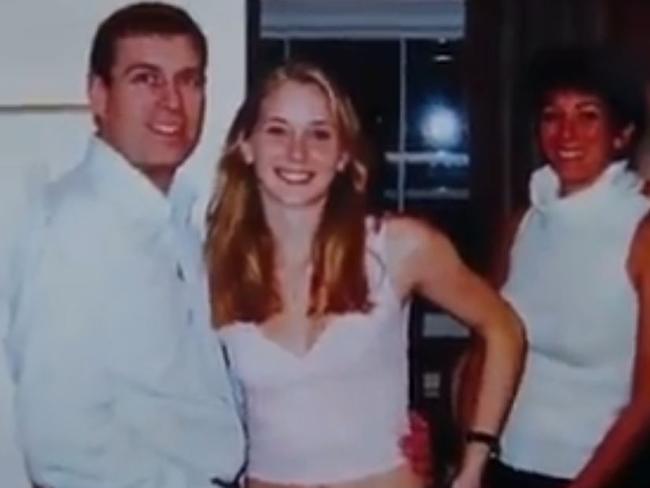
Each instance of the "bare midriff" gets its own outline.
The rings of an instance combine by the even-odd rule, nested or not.
[[[404,488],[424,488],[424,481],[419,477],[407,465],[403,465],[389,471],[345,482],[312,484],[277,483],[265,481],[253,478],[248,478],[246,485],[247,488],[393,488],[397,487]]]

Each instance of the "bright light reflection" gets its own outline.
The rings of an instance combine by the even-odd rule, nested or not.
[[[450,108],[438,105],[434,105],[427,111],[422,120],[421,129],[424,139],[432,146],[438,148],[452,148],[461,142],[461,123],[458,114]]]

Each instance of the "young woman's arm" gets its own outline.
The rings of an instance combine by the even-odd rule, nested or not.
[[[484,362],[484,344],[480,337],[473,332],[467,348],[462,354],[455,365],[452,377],[452,410],[456,423],[461,431],[466,431],[471,425],[477,398],[481,370]],[[510,251],[521,222],[527,211],[527,206],[512,213],[502,224],[494,241],[495,245],[491,251],[488,280],[495,289],[500,289],[507,279],[509,269]]]
[[[388,220],[388,268],[397,288],[405,297],[412,292],[416,292],[435,303],[457,318],[485,342],[485,364],[483,368],[477,399],[477,407],[470,426],[472,430],[495,435],[499,434],[513,397],[520,373],[524,351],[524,340],[523,329],[517,315],[484,281],[465,266],[451,243],[442,233],[416,220],[400,217]],[[480,487],[480,478],[489,453],[488,445],[473,442],[466,445],[455,486]]]
[[[650,213],[644,219],[639,226],[632,243],[628,260],[628,272],[636,290],[638,298],[638,329],[633,374],[633,382],[630,402],[621,412],[619,417],[606,434],[590,460],[583,468],[570,486],[572,488],[601,488],[607,486],[632,458],[650,431]]]

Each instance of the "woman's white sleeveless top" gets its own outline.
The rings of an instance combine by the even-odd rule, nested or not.
[[[405,462],[399,447],[399,440],[408,428],[408,388],[407,335],[408,307],[401,303],[386,271],[385,224],[377,231],[367,228],[367,264],[373,307],[369,313],[350,313],[332,317],[308,352],[300,356],[289,351],[266,337],[262,328],[253,323],[237,323],[225,326],[220,331],[227,348],[233,372],[244,393],[245,417],[249,439],[249,455],[248,476],[258,479],[278,483],[310,484],[342,482],[389,470]]]
[[[502,291],[525,322],[529,346],[523,379],[503,436],[503,461],[514,468],[572,479],[588,461],[596,447],[629,400],[637,329],[637,296],[626,267],[632,240],[639,223],[648,210],[650,203],[639,191],[641,181],[625,169],[625,162],[613,163],[589,188],[563,198],[558,197],[558,178],[548,166],[538,170],[531,179],[531,208],[522,220],[511,251],[509,277]]]

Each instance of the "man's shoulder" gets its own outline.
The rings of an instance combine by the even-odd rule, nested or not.
[[[44,186],[44,201],[54,208],[62,208],[78,199],[88,198],[90,189],[89,186],[90,180],[85,163],[80,164],[64,173]]]
[[[67,231],[78,230],[87,231],[101,221],[102,206],[96,193],[92,179],[88,175],[84,164],[69,171],[57,179],[45,185],[39,209],[43,216],[45,227],[51,230],[59,229]]]

